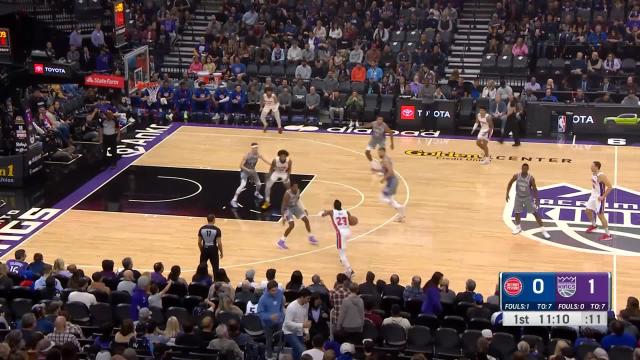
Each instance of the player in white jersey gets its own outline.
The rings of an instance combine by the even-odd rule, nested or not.
[[[255,185],[255,189],[254,196],[260,200],[264,199],[260,193],[261,182],[256,170],[256,166],[259,159],[268,164],[270,163],[258,152],[258,143],[252,143],[250,152],[246,154],[243,157],[240,164],[240,177],[241,179],[240,184],[235,193],[233,198],[230,203],[231,207],[236,208],[238,207],[238,196],[245,190],[248,180],[251,180]]]
[[[313,245],[317,245],[318,242],[312,233],[307,211],[302,204],[300,200],[301,193],[297,183],[292,183],[289,189],[285,193],[283,197],[281,211],[283,224],[289,223],[281,239],[277,242],[277,246],[282,249],[288,249],[286,242],[288,236],[294,228],[295,224],[294,222],[296,218],[304,222],[308,235],[308,240]]]
[[[276,158],[272,160],[271,166],[265,187],[265,201],[261,208],[267,210],[270,206],[270,194],[272,186],[277,182],[282,182],[285,186],[285,188],[289,188],[290,182],[290,177],[292,166],[292,161],[288,158],[289,154],[287,150],[279,150]]]
[[[591,224],[586,230],[587,233],[591,233],[597,229],[596,220],[596,216],[601,222],[605,232],[599,239],[601,241],[609,241],[613,239],[609,232],[608,223],[604,211],[606,202],[606,198],[612,190],[612,185],[604,173],[600,171],[601,167],[601,163],[598,161],[594,161],[591,165],[591,169],[592,175],[591,179],[592,187],[592,192],[586,204],[586,212]]]
[[[270,112],[276,121],[279,133],[282,133],[282,127],[280,115],[279,110],[279,103],[277,95],[273,91],[272,87],[266,87],[263,96],[261,100],[261,112],[260,119],[263,125],[263,131],[266,132],[268,124],[267,125],[266,117]]]
[[[383,116],[377,116],[375,121],[363,125],[362,128],[371,128],[372,130],[370,135],[370,139],[365,150],[365,155],[367,159],[371,164],[372,171],[381,172],[380,163],[372,158],[371,151],[381,147],[384,148],[386,143],[386,136],[388,135],[390,143],[390,149],[394,150],[393,131],[384,121]]]
[[[491,116],[487,112],[485,107],[479,106],[479,111],[476,117],[476,121],[472,130],[472,134],[479,126],[480,128],[476,142],[477,146],[483,150],[484,156],[481,162],[482,165],[488,165],[490,162],[490,158],[488,144],[490,139],[493,132],[494,125]]]
[[[397,191],[398,181],[394,171],[392,161],[386,154],[386,149],[383,147],[378,148],[378,152],[382,169],[383,178],[381,182],[386,184],[382,191],[381,201],[392,206],[397,211],[397,215],[395,219],[398,222],[403,222],[405,217],[404,213],[405,207],[397,202],[393,197]]]
[[[336,246],[338,250],[340,261],[344,268],[346,275],[350,277],[353,276],[354,272],[347,258],[346,253],[347,242],[351,237],[351,231],[350,227],[354,222],[354,218],[347,210],[343,210],[341,202],[338,200],[334,200],[333,210],[326,210],[321,213],[321,217],[331,216],[332,224],[336,232]]]

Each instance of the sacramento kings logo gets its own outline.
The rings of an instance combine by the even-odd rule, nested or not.
[[[585,205],[592,190],[564,183],[547,186],[539,187],[540,204],[539,213],[552,239],[546,240],[541,234],[533,216],[529,214],[523,217],[521,225],[523,230],[521,234],[531,239],[550,245],[562,248],[591,253],[628,256],[640,256],[640,192],[619,186],[614,188],[607,198],[605,210],[609,223],[610,232],[614,237],[614,241],[604,243],[597,240],[601,233],[601,229],[589,235],[585,231],[590,224],[585,212]],[[503,212],[503,220],[510,228],[514,226],[513,199],[516,197],[512,195]]]
[[[557,277],[557,291],[559,295],[565,298],[568,298],[572,296],[576,293],[577,285],[576,283],[577,279],[576,277]]]

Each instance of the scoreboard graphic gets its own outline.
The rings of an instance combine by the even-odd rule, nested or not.
[[[0,62],[11,62],[12,56],[11,40],[10,31],[8,28],[0,28]]]
[[[502,272],[500,276],[500,306],[503,313],[503,326],[542,326],[565,325],[607,325],[607,312],[611,309],[611,273],[600,272],[569,273],[559,272],[555,273],[547,272]]]

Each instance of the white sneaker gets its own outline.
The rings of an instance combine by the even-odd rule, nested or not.
[[[486,157],[479,163],[482,165],[489,165],[491,161],[490,160],[488,157]]]
[[[354,125],[353,121],[350,121],[349,123],[349,127],[353,127]]]
[[[513,236],[514,235],[518,234],[522,231],[521,226],[517,225],[512,231]]]
[[[542,233],[544,238],[548,240],[549,238],[550,240],[550,234],[545,230],[543,230]]]
[[[239,206],[237,202],[238,201],[232,200],[230,202],[230,206],[234,208],[238,208]]]
[[[360,127],[360,125],[358,121],[356,121],[355,125],[356,127]]]
[[[259,200],[263,200],[264,198],[260,193],[256,192],[255,194],[254,192],[254,196]]]

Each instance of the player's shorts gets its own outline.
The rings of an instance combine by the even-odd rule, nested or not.
[[[588,200],[585,207],[588,209],[593,211],[598,214],[602,214],[604,213],[605,203],[604,201],[599,201],[597,197],[592,195]]]
[[[252,182],[257,185],[261,183],[260,179],[256,171],[250,173],[241,170],[240,174],[241,180],[242,181],[246,181],[248,180]]]
[[[380,147],[385,147],[386,139],[386,138],[381,140],[377,139],[376,139],[372,137],[369,141],[367,146],[366,149],[370,151]]]
[[[489,141],[490,135],[490,130],[480,130],[480,131],[477,136],[478,141],[479,140],[482,140]]]
[[[291,222],[295,220],[296,218],[298,219],[302,219],[302,218],[307,216],[305,211],[302,207],[298,206],[293,206],[295,207],[290,207],[286,209],[284,216],[285,216],[286,221]]]
[[[336,246],[338,250],[347,248],[347,242],[351,237],[351,231],[349,230],[336,230]]]
[[[396,177],[392,176],[393,177],[388,178],[385,186],[382,192],[384,196],[392,196],[396,194],[398,185],[398,181]]]
[[[277,172],[273,172],[271,175],[269,180],[274,183],[280,181],[284,183],[289,183],[289,174],[285,172],[286,173]]]
[[[530,197],[517,197],[515,198],[514,207],[514,213],[516,213],[521,214],[525,212],[528,214],[535,214],[538,210],[532,198]]]

